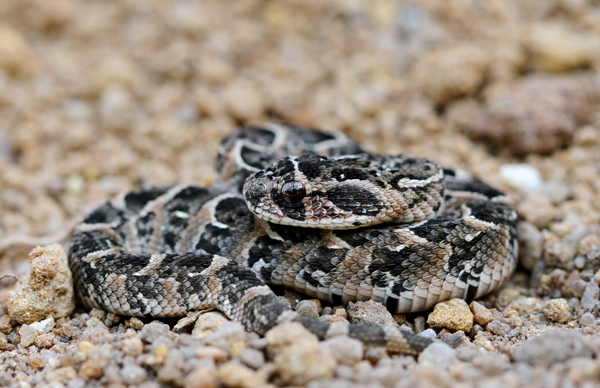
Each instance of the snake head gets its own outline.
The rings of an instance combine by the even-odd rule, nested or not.
[[[287,157],[280,160],[270,167],[250,175],[245,182],[243,189],[243,194],[248,206],[252,212],[260,218],[277,223],[296,225],[305,221],[306,201],[311,188],[308,183],[296,174],[295,158]]]

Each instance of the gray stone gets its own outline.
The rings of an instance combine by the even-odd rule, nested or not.
[[[418,356],[418,360],[419,364],[427,365],[442,369],[447,369],[450,365],[450,364],[456,360],[456,355],[454,351],[451,347],[446,344],[442,342],[435,342],[430,345]]]
[[[426,320],[425,316],[420,315],[415,318],[414,321],[415,332],[418,334],[424,331],[425,330],[425,326]]]
[[[255,349],[249,348],[244,348],[240,353],[239,357],[241,362],[247,366],[251,368],[256,369],[260,368],[265,362],[265,358],[263,352]]]
[[[586,284],[583,294],[581,298],[581,306],[588,311],[591,311],[595,306],[598,301],[600,294],[600,289],[598,285],[597,285],[595,281],[591,281]]]
[[[418,335],[423,337],[431,339],[435,339],[437,335],[436,333],[433,329],[429,328],[419,333]]]
[[[539,229],[532,223],[527,221],[521,221],[518,226],[519,244],[519,260],[521,265],[527,270],[531,271],[542,256],[544,240],[543,236]]]
[[[511,328],[510,326],[498,320],[493,320],[486,326],[487,330],[497,335],[505,336],[506,335],[510,332]]]
[[[517,362],[525,362],[531,365],[541,365],[550,366],[557,363],[565,361],[571,358],[580,357],[592,357],[592,352],[587,339],[577,332],[571,331],[555,331],[545,333],[529,340],[522,345],[514,348],[511,353],[512,358]]]
[[[296,306],[296,311],[301,315],[310,318],[315,319],[319,319],[318,306],[314,301],[310,300],[301,300]]]
[[[371,300],[364,302],[360,301],[355,303],[350,302],[347,308],[347,312],[350,322],[358,324],[362,324],[382,326],[398,327],[398,325],[388,310],[380,303]]]

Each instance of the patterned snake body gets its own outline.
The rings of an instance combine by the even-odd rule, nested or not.
[[[479,180],[454,171],[438,169],[435,164],[420,158],[401,156],[397,165],[383,157],[338,157],[347,151],[362,152],[360,148],[341,135],[329,135],[314,130],[268,124],[263,127],[243,128],[223,141],[219,154],[220,183],[240,189],[246,176],[253,175],[246,185],[245,196],[218,188],[206,188],[194,186],[155,187],[124,194],[94,210],[76,229],[70,243],[69,257],[79,297],[85,305],[124,315],[161,317],[182,316],[193,310],[217,308],[252,331],[263,334],[274,325],[286,321],[298,321],[322,339],[342,332],[371,345],[383,346],[406,353],[417,353],[431,340],[395,328],[321,322],[298,316],[264,284],[281,285],[335,304],[371,299],[381,302],[392,312],[410,312],[431,309],[435,303],[455,297],[467,299],[476,298],[498,287],[514,270],[517,252],[515,209],[502,193]],[[372,162],[391,167],[392,173],[379,173],[394,177],[386,183],[363,185],[332,172],[340,159],[347,170],[343,176],[355,176],[348,168],[368,172]],[[280,152],[301,153],[317,152],[330,154],[332,160],[315,156],[284,160],[263,171],[258,169],[280,157]],[[320,228],[309,228],[272,223],[274,217],[286,217],[293,221],[305,222],[320,213],[326,221],[311,221]],[[398,216],[380,210],[387,197],[373,191],[392,188]],[[363,197],[370,204],[362,218],[353,218],[346,210]],[[333,173],[347,190],[356,190],[351,197],[331,194],[338,186],[327,186]],[[302,161],[312,163],[314,174],[327,178],[322,185],[309,183]],[[269,174],[270,198],[256,197],[257,180],[263,179]],[[395,221],[365,227],[367,215]],[[274,211],[275,215],[254,215],[245,200],[253,207]],[[329,229],[332,223],[346,221],[346,229]],[[397,188],[402,168],[408,186]],[[315,205],[315,197],[329,201],[327,205]],[[293,195],[281,199],[283,187]]]

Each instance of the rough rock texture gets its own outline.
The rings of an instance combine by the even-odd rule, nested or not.
[[[562,298],[552,299],[547,302],[546,303],[543,308],[543,314],[549,319],[555,322],[560,323],[567,323],[571,318],[571,311],[569,307],[566,299]]]
[[[570,144],[576,129],[590,121],[598,99],[598,81],[591,75],[583,76],[533,75],[520,80],[512,87],[488,99],[481,114],[475,118],[470,127],[470,135],[475,139],[486,141],[498,147],[507,149],[517,155],[526,155],[530,153],[546,154]]]
[[[472,329],[474,316],[466,302],[461,299],[451,299],[451,300],[437,304],[434,308],[433,312],[428,315],[427,324],[433,327],[445,328],[453,331],[460,330],[468,332]]]
[[[73,310],[75,306],[72,275],[68,265],[68,259],[61,245],[56,244],[48,246],[35,248],[29,255],[30,267],[29,275],[22,280],[19,286],[8,294],[8,308],[10,316],[17,321],[24,324],[43,320],[48,317],[60,318],[69,315]]]
[[[350,302],[347,308],[347,312],[350,322],[358,324],[365,324],[385,326],[396,327],[398,326],[395,320],[386,308],[381,304],[370,300],[366,302]]]

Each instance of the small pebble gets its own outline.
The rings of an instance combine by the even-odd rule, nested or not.
[[[222,313],[218,312],[207,312],[207,313],[200,315],[196,321],[194,327],[192,331],[192,336],[198,338],[202,339],[207,337],[229,322],[229,320]]]
[[[348,320],[338,315],[334,315],[324,314],[319,317],[319,321],[330,323],[339,322],[349,324]]]
[[[92,317],[94,317],[101,321],[105,320],[107,316],[107,312],[104,311],[96,308],[94,308],[89,312],[89,316]]]
[[[5,334],[9,334],[12,330],[12,326],[10,316],[8,315],[4,315],[0,317],[0,332]]]
[[[38,336],[35,340],[35,346],[41,349],[46,349],[50,348],[54,345],[55,335],[51,333],[45,333],[47,334],[42,334]]]
[[[87,381],[88,381],[102,377],[110,359],[104,358],[92,357],[83,362],[78,372],[79,377]]]
[[[336,362],[334,356],[328,348],[319,344],[319,342],[308,339],[302,339],[289,346],[284,347],[279,354],[275,356],[274,361],[276,368],[284,383],[290,385],[304,385],[313,380],[332,377],[335,371]]]
[[[592,325],[595,321],[595,316],[592,314],[588,312],[587,312],[583,314],[579,320],[580,324],[582,327],[586,327]]]
[[[135,365],[129,365],[122,368],[120,373],[122,378],[123,383],[130,385],[134,385],[139,384],[147,380],[148,375],[147,371],[143,368],[139,366]]]
[[[461,330],[465,332],[470,332],[473,326],[473,321],[474,317],[467,304],[463,299],[452,299],[451,300],[439,303],[434,307],[434,311],[430,313],[427,320],[427,324],[433,327],[445,328],[454,331]]]
[[[241,351],[245,348],[246,331],[242,325],[236,322],[227,322],[227,323],[214,332],[203,339],[203,342],[207,345],[216,346],[229,352],[232,357],[237,357]]]
[[[141,330],[144,328],[144,324],[139,318],[135,317],[130,317],[126,322],[126,326],[133,329],[137,330]]]
[[[497,350],[494,346],[488,339],[484,337],[478,337],[480,338],[475,337],[477,338],[473,341],[473,344],[480,348],[484,349],[491,352],[495,352]]]
[[[312,300],[301,300],[296,306],[296,311],[301,315],[310,318],[315,319],[319,319],[318,307],[316,303]]]
[[[398,326],[391,314],[383,305],[372,300],[364,302],[361,301],[357,302],[350,302],[347,308],[347,312],[350,322],[358,324],[362,324],[382,326],[388,326],[397,328]]]
[[[255,349],[249,348],[245,348],[239,353],[239,358],[242,363],[251,368],[256,369],[260,368],[265,362],[264,354],[260,351]]]
[[[596,305],[599,299],[600,293],[600,288],[595,281],[591,281],[586,284],[582,297],[581,295],[581,305],[585,310],[591,311]]]
[[[21,337],[21,342],[20,342],[22,346],[27,347],[33,344],[39,333],[38,331],[29,325],[25,324],[23,324],[19,330],[19,334]]]
[[[567,303],[567,300],[562,298],[558,298],[549,300],[544,306],[542,311],[545,316],[549,319],[555,322],[563,324],[568,322],[571,318],[571,311]]]
[[[214,363],[211,364],[204,365],[194,370],[188,375],[185,377],[184,384],[184,388],[217,388],[219,385],[219,377],[217,368]]]
[[[432,340],[436,338],[437,334],[433,329],[429,328],[423,331],[418,334],[419,336],[427,338],[432,339]]]
[[[506,335],[510,332],[511,328],[510,326],[498,320],[494,320],[489,323],[486,325],[487,330],[497,335],[505,336]]]
[[[8,342],[5,334],[0,332],[0,350],[4,350],[7,348]]]
[[[85,380],[78,377],[76,377],[68,382],[67,384],[67,388],[84,388],[86,384]]]
[[[54,328],[55,324],[55,321],[53,317],[51,317],[38,322],[31,323],[30,326],[36,330],[41,334],[43,334],[47,333]]]
[[[251,369],[238,363],[232,362],[227,362],[218,368],[218,376],[225,386],[233,388],[258,388],[266,385],[263,377]]]
[[[130,356],[135,357],[141,354],[143,350],[143,343],[140,338],[134,337],[133,338],[129,338],[124,341],[123,346],[123,350],[126,355]]]
[[[72,379],[76,378],[77,374],[76,370],[70,366],[67,366],[52,370],[51,370],[46,374],[46,378],[50,383],[59,384],[65,384]]]
[[[273,356],[277,354],[287,347],[301,340],[308,340],[316,342],[318,341],[316,336],[310,332],[303,326],[298,323],[292,322],[290,323],[285,323],[275,326],[266,333],[265,338],[267,341],[267,350],[269,355]]]
[[[335,307],[333,310],[333,315],[336,315],[342,317],[342,318],[347,319],[347,312],[345,308],[341,307]]]
[[[422,332],[425,330],[425,326],[426,320],[425,316],[419,315],[421,316],[417,316],[414,320],[414,323],[415,331],[417,334]]]
[[[513,188],[525,194],[529,194],[541,190],[543,185],[543,181],[539,172],[534,166],[527,164],[503,164],[500,168],[499,172],[502,179]]]
[[[475,319],[479,325],[484,326],[493,320],[493,316],[489,309],[484,306],[476,301],[472,301],[470,305],[471,310],[473,313]]]
[[[455,352],[451,347],[446,344],[442,342],[434,342],[426,348],[419,354],[418,359],[419,364],[428,365],[434,367],[443,369],[447,369],[450,365],[450,364],[456,360],[456,356]]]
[[[342,364],[352,366],[362,359],[364,347],[363,343],[357,340],[344,335],[340,335],[328,339],[322,342],[322,346],[328,349],[336,360],[338,364]]]
[[[196,357],[199,359],[207,358],[208,359],[212,359],[216,362],[222,362],[228,358],[228,353],[222,349],[217,347],[211,346],[204,346],[196,349]]]

